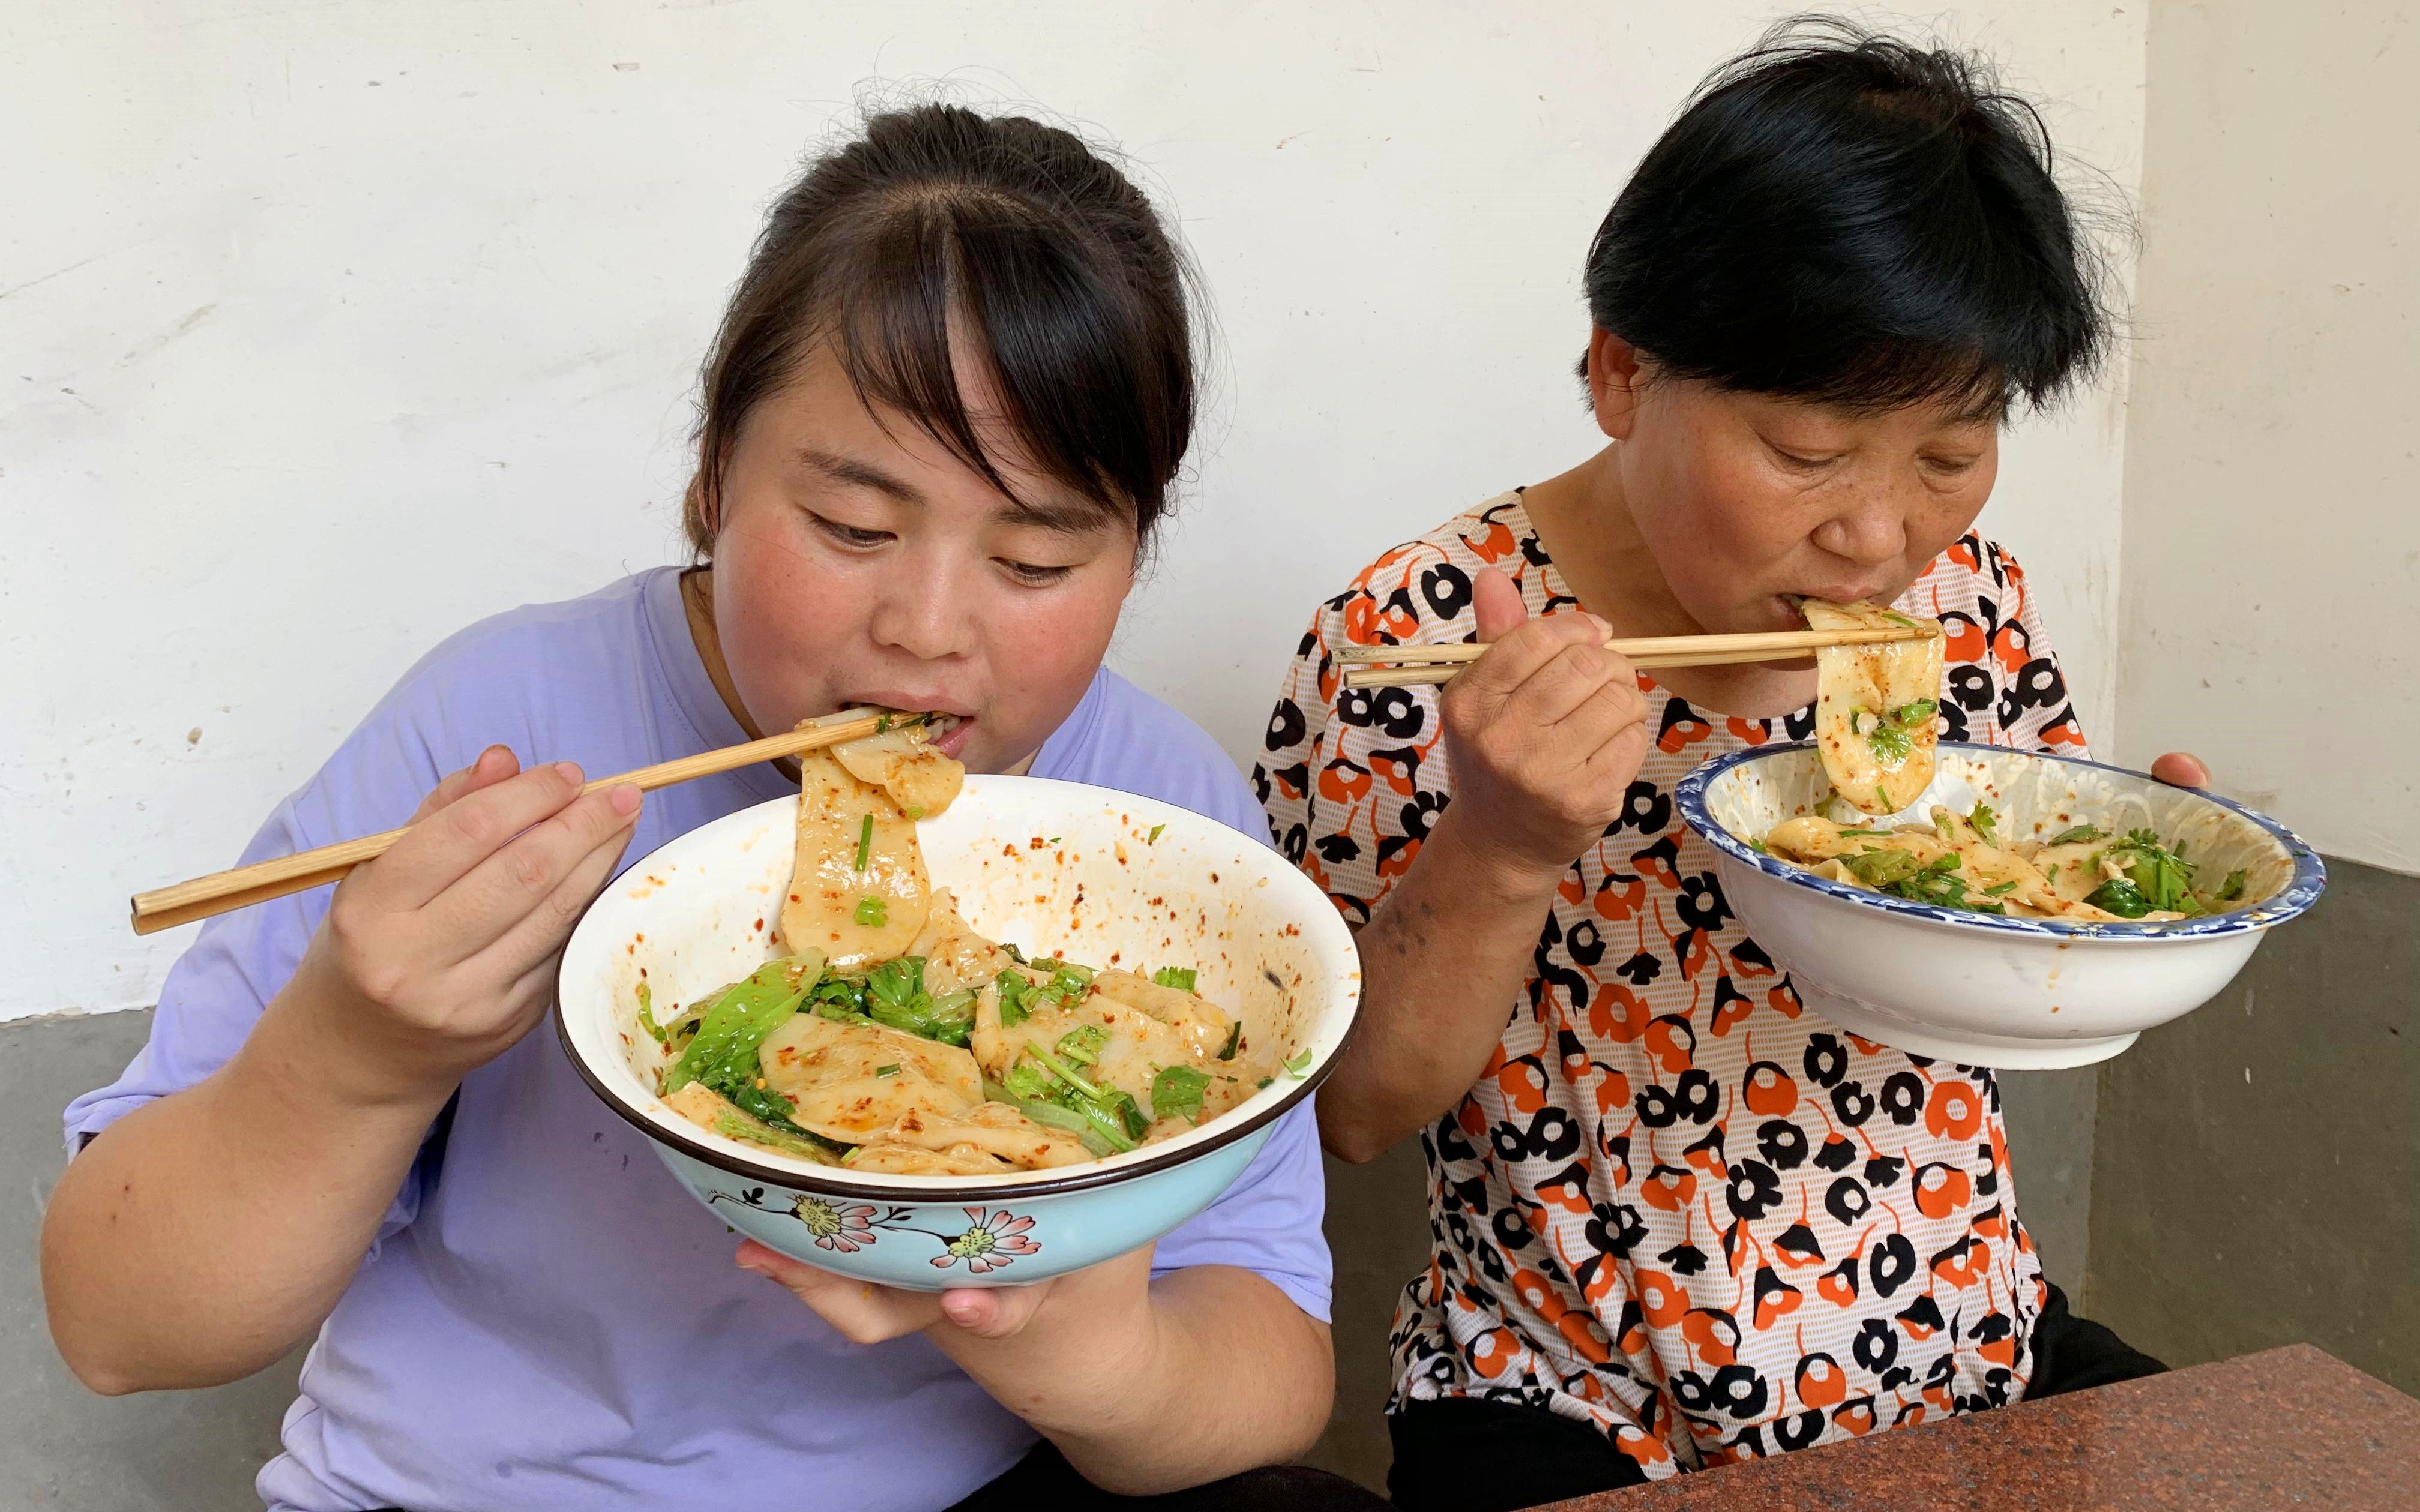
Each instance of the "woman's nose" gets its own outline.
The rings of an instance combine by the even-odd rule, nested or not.
[[[1828,552],[1862,565],[1877,565],[1896,560],[1904,551],[1907,538],[1905,511],[1886,489],[1861,489],[1811,533],[1814,544]]]
[[[968,654],[971,649],[972,620],[967,609],[971,597],[948,565],[935,562],[917,571],[883,573],[883,587],[870,622],[871,635],[877,644],[923,661],[939,661]]]

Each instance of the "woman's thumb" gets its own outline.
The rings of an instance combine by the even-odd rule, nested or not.
[[[1526,622],[1528,616],[1519,588],[1501,571],[1491,567],[1480,570],[1473,578],[1473,605],[1479,640],[1483,643],[1493,643],[1510,634]]]

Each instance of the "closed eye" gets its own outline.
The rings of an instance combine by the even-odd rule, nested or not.
[[[1045,566],[1005,559],[994,559],[1017,582],[1033,587],[1047,587],[1064,580],[1074,570],[1070,565]]]
[[[1808,455],[1788,450],[1768,440],[1766,444],[1776,459],[1792,469],[1809,471],[1818,471],[1838,460],[1838,455]]]
[[[811,517],[819,530],[837,544],[848,548],[862,550],[881,546],[894,538],[892,532],[863,529],[850,526],[811,512]]]

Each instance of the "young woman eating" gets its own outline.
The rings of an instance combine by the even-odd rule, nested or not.
[[[318,1335],[260,1493],[273,1508],[649,1508],[681,1505],[1086,1506],[1187,1488],[1186,1507],[1357,1504],[1367,1494],[1309,1471],[1274,1470],[1319,1435],[1331,1396],[1321,1174],[1310,1109],[1289,1118],[1233,1190],[1152,1249],[1031,1288],[908,1295],[843,1280],[730,1239],[586,1088],[545,1030],[553,961],[582,906],[628,857],[796,783],[766,766],[641,795],[628,788],[579,796],[582,773],[631,769],[861,702],[956,715],[944,747],[972,768],[1072,779],[1153,795],[1244,827],[1260,818],[1227,758],[1187,720],[1102,669],[1102,656],[1192,430],[1191,315],[1180,259],[1145,196],[1073,135],[1028,120],[932,107],[875,117],[860,139],[814,163],[772,209],[706,369],[699,471],[685,511],[699,566],[644,572],[572,602],[521,609],[470,627],[424,658],[258,834],[247,861],[420,820],[410,836],[334,888],[271,903],[210,922],[165,983],[148,1045],[115,1085],[77,1099],[66,1115],[72,1159],[44,1227],[44,1277],[54,1337],[79,1377],[107,1393],[207,1385],[245,1376]]]
[[[2085,741],[2017,563],[1972,528],[1993,487],[1999,427],[2014,409],[2045,406],[2089,370],[2107,339],[2096,267],[2030,108],[1991,89],[1975,62],[1829,26],[1780,36],[1715,74],[1637,167],[1589,249],[1586,396],[1609,444],[1569,471],[1485,501],[1379,559],[1316,613],[1272,720],[1256,781],[1280,843],[1357,924],[1368,980],[1362,1025],[1320,1099],[1324,1137],[1341,1157],[1363,1161],[1417,1133],[1427,1159],[1434,1253],[1396,1314],[1393,1495],[1404,1508],[1513,1508],[2159,1368],[2097,1326],[2069,1317],[2021,1225],[1992,1073],[1909,1056],[1821,1023],[1737,922],[1669,795],[1685,771],[1730,749],[1807,735],[1815,677],[1807,663],[1639,673],[1601,647],[1607,637],[1773,630],[1799,625],[1787,595],[1893,602],[1949,625],[1946,731],[1951,737],[2082,755]],[[1336,648],[1478,640],[1491,649],[1445,691],[1339,692]],[[2162,776],[2199,781],[2191,759],[2165,758]]]

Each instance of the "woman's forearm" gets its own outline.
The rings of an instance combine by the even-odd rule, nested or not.
[[[1364,973],[1362,1013],[1352,1041],[1320,1092],[1319,1117],[1323,1141],[1330,1153],[1354,1164],[1372,1160],[1456,1104],[1478,1078],[1501,1039],[1508,1011],[1523,987],[1557,877],[1524,874],[1466,841],[1450,809],[1439,820],[1412,865],[1357,936]]]
[[[130,1112],[70,1161],[46,1211],[41,1244],[42,1279],[52,1332],[64,1359],[84,1382],[103,1393],[208,1386],[240,1379],[274,1362],[319,1325],[352,1277],[444,1097],[439,1089],[404,1097],[362,1097],[336,1070],[345,1061],[291,985],[269,1009],[237,1057],[196,1086]]]
[[[941,1346],[986,1390],[1051,1440],[1078,1471],[1102,1489],[1125,1495],[1158,1494],[1294,1458],[1310,1448],[1326,1427],[1333,1398],[1333,1355],[1327,1327],[1308,1316],[1270,1282],[1244,1269],[1222,1266],[1187,1267],[1139,1288],[1112,1274],[1117,1268],[1149,1263],[1146,1250],[1061,1280],[1042,1306],[1067,1312],[1005,1339],[944,1338]]]

